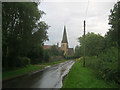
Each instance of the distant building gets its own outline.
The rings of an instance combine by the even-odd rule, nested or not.
[[[74,51],[73,48],[69,48],[67,37],[66,28],[64,25],[64,28],[63,37],[61,43],[61,47],[59,47],[59,43],[56,43],[58,44],[54,46],[56,46],[58,50],[63,50],[64,51],[64,55],[73,55]],[[54,45],[45,45],[42,47],[45,49],[49,49],[52,48],[50,47]]]
[[[49,49],[52,48],[50,47],[54,45],[45,45],[42,47],[45,49]]]
[[[61,47],[61,51],[62,49],[64,51],[64,55],[72,55],[74,52],[73,48],[69,48],[67,37],[66,28],[64,25],[63,39],[62,37]]]

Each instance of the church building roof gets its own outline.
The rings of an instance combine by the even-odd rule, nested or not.
[[[64,31],[62,41],[62,43],[68,43],[67,39],[66,28],[64,25]]]

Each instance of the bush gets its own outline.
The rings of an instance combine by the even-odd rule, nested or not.
[[[30,65],[30,58],[26,57],[17,57],[17,58],[16,62],[17,60],[16,65],[18,67],[24,67],[28,65]]]
[[[73,55],[65,55],[64,58],[67,59],[74,59],[77,58]]]
[[[60,61],[66,59],[62,56],[51,56],[50,58],[50,62]]]
[[[114,81],[120,84],[120,78],[119,80],[120,75],[120,71],[118,71],[118,49],[116,47],[112,47],[105,50],[105,51],[101,53],[98,57],[96,56],[90,57],[86,57],[86,67],[90,67],[91,68],[96,72],[97,76],[102,78],[107,81]]]
[[[48,50],[44,50],[44,60],[45,62],[49,62],[50,59],[50,55]]]
[[[28,56],[31,60],[31,64],[38,64],[42,62],[44,54],[44,51],[42,47],[35,47],[29,52]]]
[[[118,83],[120,83],[119,79],[120,80],[118,77],[120,76],[120,71],[118,71],[118,48],[114,47],[112,47],[107,49],[106,48],[105,52],[102,53],[99,57],[99,58],[101,62],[99,65],[101,66],[100,70],[101,72],[102,78],[106,80],[113,80],[117,82]]]

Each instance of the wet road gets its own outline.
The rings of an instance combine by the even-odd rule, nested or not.
[[[47,66],[46,69],[41,72],[37,72],[31,73],[22,77],[11,80],[3,83],[3,88],[61,88],[62,86],[62,81],[63,77],[67,74],[74,63],[75,61],[73,60],[69,60],[71,61],[67,61],[63,63],[62,63],[52,66]]]

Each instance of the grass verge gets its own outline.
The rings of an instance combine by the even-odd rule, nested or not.
[[[36,65],[30,65],[26,67],[18,68],[13,70],[2,72],[2,80],[6,80],[9,79],[23,75],[37,70],[44,68],[45,66],[52,65],[60,63],[67,61],[68,60],[62,60],[60,61],[51,62],[47,63],[44,63]]]
[[[113,84],[109,84],[107,83],[103,80],[98,79],[95,75],[91,69],[84,67],[83,67],[81,62],[80,61],[76,61],[72,68],[71,69],[69,73],[65,79],[63,85],[62,89],[63,88],[117,88],[117,86]]]

